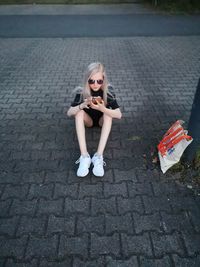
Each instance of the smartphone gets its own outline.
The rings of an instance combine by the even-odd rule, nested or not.
[[[92,97],[92,103],[95,104],[99,104],[96,102],[102,103],[102,98],[99,96],[95,97]]]

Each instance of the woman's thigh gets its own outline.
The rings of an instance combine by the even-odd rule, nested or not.
[[[110,120],[112,124],[112,118],[109,116],[104,114],[99,120],[99,126],[102,127],[104,122],[105,121],[109,121],[110,123]]]
[[[86,127],[92,127],[93,125],[93,121],[91,117],[85,112],[84,113],[84,123]]]

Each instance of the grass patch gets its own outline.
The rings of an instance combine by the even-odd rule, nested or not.
[[[0,4],[17,4],[15,5],[22,4],[109,4],[126,3],[133,3],[136,1],[132,0],[127,0],[123,1],[119,0],[0,0]]]
[[[199,13],[200,11],[200,1],[198,0],[143,0],[147,3],[151,5],[156,9],[172,13]]]
[[[194,160],[194,163],[193,164],[195,169],[198,170],[199,169],[200,171],[200,149],[199,149],[196,154],[196,156]]]
[[[197,152],[195,157],[192,163],[189,166],[184,160],[184,158],[179,162],[173,166],[169,169],[169,174],[175,175],[175,174],[179,173],[180,181],[181,183],[186,184],[188,188],[193,190],[196,194],[200,195],[200,148]]]

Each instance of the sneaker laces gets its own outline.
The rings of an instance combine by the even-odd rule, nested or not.
[[[76,164],[80,163],[81,159],[83,159],[87,157],[90,157],[88,156],[83,156],[85,157],[81,156],[78,158],[79,159],[75,161],[75,165]]]
[[[76,164],[80,163],[80,156],[79,159],[75,161],[75,165]]]
[[[101,165],[106,166],[106,163],[101,156],[96,156],[96,158],[94,162],[94,163],[96,166]]]

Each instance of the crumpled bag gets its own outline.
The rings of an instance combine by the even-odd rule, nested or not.
[[[178,163],[184,151],[187,147],[193,140],[191,136],[188,135],[188,131],[183,128],[182,126],[184,122],[185,121],[179,120],[173,124],[165,134],[157,147],[158,149],[158,154],[160,162],[161,169],[164,174],[170,167],[171,167],[175,164]]]

